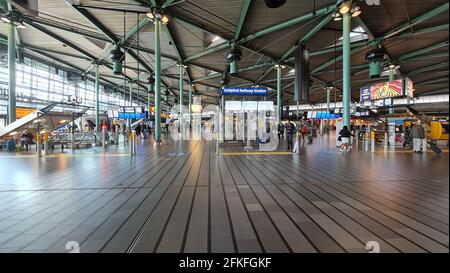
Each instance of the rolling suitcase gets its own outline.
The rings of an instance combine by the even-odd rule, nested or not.
[[[15,152],[16,145],[16,141],[14,140],[8,140],[7,143],[7,151],[10,152]]]
[[[313,142],[313,138],[310,134],[308,137],[308,144],[312,144]]]

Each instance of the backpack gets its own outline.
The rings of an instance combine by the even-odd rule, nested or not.
[[[304,134],[306,134],[308,132],[308,128],[305,126],[304,125],[301,129],[301,133]]]

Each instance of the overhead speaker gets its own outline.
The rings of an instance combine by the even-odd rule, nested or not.
[[[302,45],[298,46],[295,52],[295,81],[294,100],[304,102],[308,100],[309,94],[309,90],[311,85],[310,78],[309,64],[310,60],[309,52],[306,48],[304,44],[300,44]]]
[[[265,3],[267,7],[272,8],[278,8],[285,4],[286,2],[286,0],[265,0]]]

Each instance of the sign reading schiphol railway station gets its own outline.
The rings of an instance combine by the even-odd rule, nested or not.
[[[222,94],[225,95],[233,95],[244,96],[249,95],[266,96],[268,93],[268,89],[264,87],[245,87],[247,88],[239,87],[223,87],[222,90]]]

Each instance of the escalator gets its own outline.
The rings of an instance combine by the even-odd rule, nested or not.
[[[412,113],[416,119],[420,120],[422,124],[425,128],[425,130],[431,130],[431,122],[433,119],[425,114],[418,111],[409,105],[406,106],[406,107],[410,113]]]
[[[0,128],[0,142],[5,142],[10,139],[16,138],[16,135],[20,135],[21,131],[27,130],[34,135],[45,130],[51,132],[59,128],[68,124],[74,120],[82,116],[89,108],[85,107],[81,111],[77,112],[64,112],[52,111],[53,108],[59,104],[55,103],[29,114],[2,128]]]

